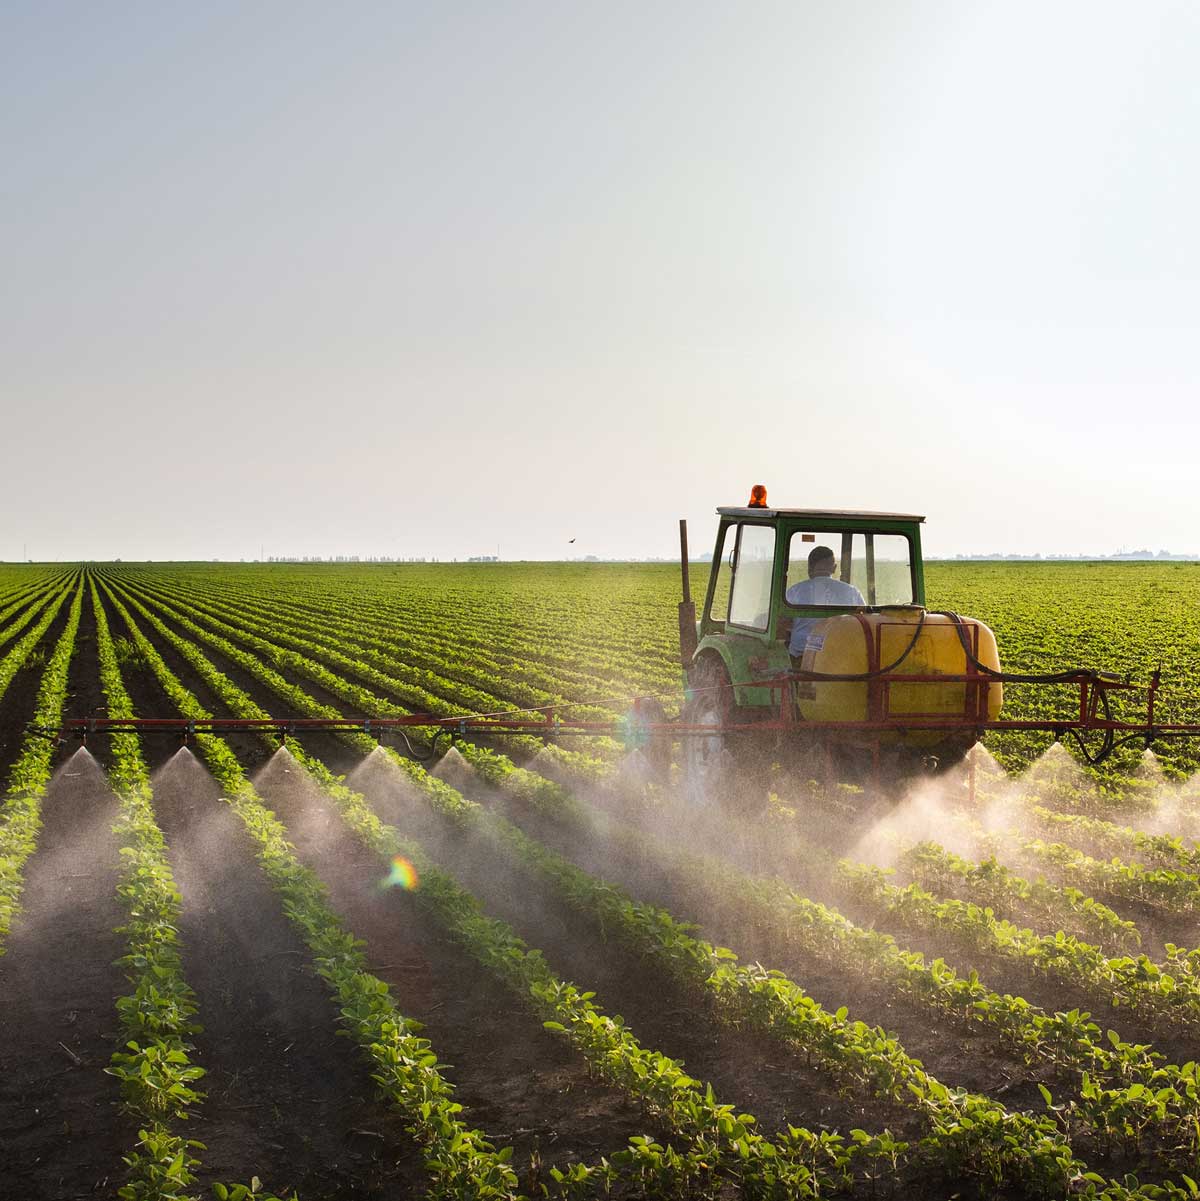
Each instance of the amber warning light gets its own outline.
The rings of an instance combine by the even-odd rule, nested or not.
[[[767,508],[767,490],[764,484],[755,484],[751,490],[748,507],[755,508]]]

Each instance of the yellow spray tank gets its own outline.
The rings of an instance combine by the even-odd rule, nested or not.
[[[810,629],[802,660],[802,671],[830,675],[861,676],[857,681],[797,681],[797,704],[804,721],[837,722],[887,721],[893,728],[885,732],[885,741],[926,748],[946,740],[946,730],[932,731],[895,725],[905,718],[934,720],[993,721],[1000,715],[1004,686],[977,667],[1001,671],[995,636],[987,626],[977,620],[926,611],[916,605],[837,615],[817,621]],[[898,676],[970,676],[969,682],[893,682]]]

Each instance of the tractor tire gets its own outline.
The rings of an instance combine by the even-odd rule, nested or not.
[[[734,783],[735,763],[724,728],[732,718],[734,707],[729,675],[719,657],[709,654],[701,657],[690,670],[688,696],[680,718],[685,726],[713,726],[712,734],[685,733],[682,740],[686,798],[695,808],[714,809],[725,803]]]

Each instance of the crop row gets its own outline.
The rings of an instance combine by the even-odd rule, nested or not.
[[[719,1163],[787,1196],[816,1195],[813,1185],[831,1170],[844,1171],[833,1145],[825,1146],[820,1138],[798,1128],[777,1145],[752,1130],[753,1120],[719,1103],[673,1061],[641,1047],[620,1021],[604,1016],[586,992],[553,976],[538,951],[529,951],[504,924],[484,917],[473,900],[427,860],[419,847],[402,841],[370,815],[361,799],[339,783],[291,739],[288,749],[345,811],[359,814],[359,828],[384,830],[376,849],[389,855],[403,854],[417,864],[423,883],[417,895],[438,921],[487,967],[532,1002],[548,1021],[557,1024],[589,1061],[593,1069],[627,1091],[668,1124],[687,1145],[687,1154],[637,1143],[613,1159],[615,1163],[634,1167],[641,1176],[663,1172],[700,1181],[712,1174],[709,1165]],[[189,662],[238,717],[262,717],[262,712],[181,638],[171,633],[137,604],[133,605]],[[165,666],[140,631],[133,636],[157,675],[169,687]],[[203,716],[201,709],[178,691],[174,700],[190,716]],[[815,1149],[832,1163],[822,1166],[819,1179],[809,1165]],[[571,1179],[578,1185],[593,1176],[575,1169]],[[450,789],[426,776],[429,788]],[[602,1163],[595,1171],[606,1177],[610,1169]]]
[[[399,622],[419,633],[429,627],[461,631],[462,645],[474,649],[512,642],[522,649],[555,653],[569,664],[600,655],[611,661],[628,660],[642,670],[671,661],[675,635],[675,623],[664,619],[661,588],[656,582],[640,598],[624,594],[623,581],[634,581],[646,572],[606,573],[605,589],[595,588],[595,572],[583,571],[569,584],[560,577],[553,589],[545,587],[544,569],[531,572],[532,589],[513,592],[495,586],[488,578],[477,578],[475,589],[437,593],[401,572],[392,577],[395,587],[379,588],[374,581],[344,577],[331,588],[325,580],[313,579],[310,595],[326,604],[359,595],[387,623]],[[597,626],[606,631],[601,645],[595,637]]]
[[[1200,913],[1200,874],[1175,868],[1152,867],[1119,859],[1101,860],[1065,843],[1048,843],[1041,839],[1028,837],[1017,828],[987,829],[969,812],[946,812],[944,819],[957,825],[976,846],[980,854],[1004,859],[1015,855],[1090,893],[1101,893],[1116,900],[1156,908],[1169,913]]]
[[[330,664],[400,697],[408,708],[442,717],[511,710],[511,704],[501,697],[430,668],[411,666],[402,647],[394,654],[386,654],[364,644],[360,628],[336,617],[297,619],[284,617],[276,608],[243,601],[236,605],[164,599],[160,592],[153,597],[158,603],[171,605],[177,612],[182,602],[192,619],[203,621],[227,636],[246,641],[251,630],[270,630],[275,646],[265,653],[281,654],[281,644],[327,659]],[[591,775],[603,769],[593,756],[617,749],[609,739],[589,739],[589,755],[554,748],[555,758]],[[578,703],[569,706],[569,717],[611,720],[614,714],[605,709]],[[535,752],[543,745],[529,737],[508,737],[505,742],[515,748]]]
[[[553,655],[555,643],[509,626],[500,637],[474,639],[460,624],[452,640],[445,637],[446,615],[431,612],[427,620],[414,622],[412,610],[370,596],[356,603],[352,596],[339,595],[335,606],[316,598],[259,596],[232,587],[189,588],[176,584],[158,592],[167,599],[177,598],[199,606],[213,603],[254,608],[269,600],[272,611],[300,624],[318,622],[323,628],[343,622],[374,649],[387,653],[399,648],[401,659],[415,667],[440,668],[444,678],[485,687],[507,708],[519,703],[547,703],[519,690],[522,680],[546,695],[586,707],[594,697],[628,696],[630,692],[660,691],[667,684],[674,689],[677,670],[664,680],[662,671],[646,672],[643,657],[635,651],[618,661],[608,643],[601,649],[592,644],[573,648],[571,655]]]
[[[150,778],[136,732],[112,734],[110,778],[119,806],[118,836],[121,842],[122,872],[118,892],[126,907],[128,951],[120,963],[133,990],[116,1002],[125,1042],[113,1056],[109,1071],[119,1079],[124,1099],[138,1121],[138,1146],[126,1160],[129,1176],[119,1195],[126,1201],[183,1197],[195,1182],[196,1152],[204,1148],[179,1134],[179,1127],[202,1096],[194,1088],[204,1072],[191,1061],[197,1003],[183,976],[177,929],[181,905],[161,832],[154,817]],[[123,682],[105,612],[92,579],[90,593],[95,619],[100,677],[110,717],[133,717],[133,708]]]
[[[669,864],[684,882],[689,895],[704,895],[733,916],[733,922],[778,932],[791,945],[891,989],[912,1001],[993,1027],[1031,1063],[1054,1062],[1081,1075],[1081,1095],[1058,1106],[1056,1110],[1067,1129],[1083,1129],[1101,1138],[1121,1132],[1134,1141],[1149,1129],[1157,1139],[1191,1157],[1200,1148],[1197,1127],[1200,1111],[1196,1064],[1161,1065],[1162,1056],[1143,1046],[1127,1043],[1109,1030],[1106,1040],[1088,1014],[1077,1011],[1048,1015],[1018,996],[999,995],[984,986],[975,971],[962,978],[940,960],[927,964],[918,953],[901,950],[889,936],[857,927],[839,913],[802,896],[777,879],[750,879],[722,864],[655,841],[651,854],[656,864]],[[919,890],[898,890],[882,884],[879,875],[845,862],[838,867],[843,884],[855,882],[861,872],[880,886],[876,895],[899,905],[920,895]],[[603,822],[605,837],[631,858],[646,854],[650,834],[620,830],[610,819]],[[593,844],[600,816],[590,814],[590,825],[581,825],[579,807],[565,817],[581,845]],[[957,916],[968,912],[997,931],[1009,928],[984,912],[956,901],[949,906]],[[1030,931],[1020,931],[1023,951],[1061,946],[1058,939],[1037,941]],[[604,897],[586,897],[587,904],[602,910]]]
[[[63,591],[63,586],[58,584],[39,586],[24,593],[18,598],[0,608],[0,645],[8,641],[27,626],[47,599]],[[13,615],[17,615],[10,625],[4,625]]]
[[[511,661],[495,662],[476,648],[465,649],[424,629],[409,634],[393,621],[382,621],[380,613],[368,605],[356,606],[343,600],[333,614],[314,605],[287,599],[270,604],[270,616],[286,615],[295,628],[327,632],[337,629],[355,640],[354,650],[365,658],[376,652],[394,666],[423,669],[421,678],[479,689],[488,709],[523,707],[568,706],[573,717],[604,719],[612,716],[612,709],[561,691],[568,682],[531,668],[527,661],[514,672]],[[203,596],[158,590],[156,594],[168,600],[177,599],[203,609],[219,603],[263,616],[265,607],[253,598],[226,593]],[[612,696],[612,684],[584,676],[574,673],[591,693]]]
[[[1071,1015],[1064,1019],[1042,1019],[1041,1038],[1047,1044],[1054,1040],[1066,1045],[1082,1046],[1087,1065],[1094,1069],[1101,1068],[1113,1075],[1121,1075],[1122,1061],[1116,1057],[1122,1053],[1129,1054],[1127,1046],[1117,1044],[1115,1057],[1095,1047],[1089,1038],[1086,1020],[1080,1021],[1077,1015]],[[570,868],[566,877],[574,887],[577,896],[582,897],[587,906],[603,905],[604,898],[611,895],[605,885],[598,892],[585,876]],[[552,857],[547,858],[546,853],[526,841],[524,847],[525,857],[534,863],[540,863],[544,872],[548,870],[546,864],[555,862]],[[670,962],[679,963],[679,930],[672,930],[666,952]],[[974,1005],[987,992],[979,987],[975,981],[964,982],[971,995],[970,1005]],[[1036,1029],[1038,1015],[1021,1011],[1018,1005],[1012,1009],[1021,1015],[1027,1029]],[[1113,1100],[1106,1094],[1102,1102],[1093,1106],[1103,1112],[1112,1108]],[[241,708],[241,715],[261,715],[261,710]],[[952,974],[940,973],[944,985],[950,986]],[[560,881],[565,867],[560,863],[555,863],[554,870],[559,873]],[[1134,1084],[1131,1089],[1145,1091],[1145,1086]],[[1129,1107],[1128,1096],[1121,1096],[1124,1106]],[[931,974],[936,980],[940,972],[936,967]],[[618,909],[619,914],[629,911],[621,904]],[[906,961],[906,967],[911,968],[912,959]],[[184,649],[176,642],[178,649]]]
[[[255,653],[240,652],[242,665],[253,674],[273,670],[265,665],[289,669],[347,702],[356,711],[375,716],[404,716],[412,711],[352,682],[317,660],[317,656],[349,675],[411,701],[415,692],[401,681],[338,650],[330,649],[326,642],[291,633],[282,622],[244,620],[240,626],[209,616],[194,614],[222,633],[216,635],[176,609],[167,607],[160,601],[158,606],[191,633],[228,654],[234,640]],[[505,756],[461,740],[458,745],[461,752],[486,779],[508,790],[533,797],[546,792],[558,801],[562,790],[537,774],[516,768]],[[594,761],[565,751],[558,758],[558,762],[594,779]],[[416,700],[435,707],[448,717],[463,711],[416,692]],[[509,740],[538,751],[542,745],[533,738]],[[409,736],[419,742],[424,740],[420,731],[413,729]],[[320,715],[334,716],[333,709]]]
[[[510,650],[509,663],[548,663],[570,672],[585,658],[618,694],[677,689],[672,618],[678,575],[667,567],[451,567],[216,567],[198,565],[172,570],[168,587],[262,600],[286,593],[285,602],[307,604],[313,614],[339,613],[344,605],[356,608],[385,636],[395,630],[415,640],[439,639],[450,654],[498,656]],[[1145,679],[1152,665],[1165,662],[1172,684],[1200,695],[1200,674],[1193,668],[1200,645],[1200,625],[1187,594],[1193,579],[1181,565],[1092,565],[1078,569],[1035,567],[928,564],[930,603],[979,616],[997,632],[1003,663],[1018,670],[1052,670],[1078,665],[1117,670]],[[1010,764],[1026,765],[1046,743],[1043,737],[1007,732],[988,739]],[[1010,717],[1032,716],[1039,706],[1039,690],[1013,689],[1007,706]],[[1126,621],[1119,615],[1137,594],[1163,618],[1155,622]],[[1161,751],[1171,765],[1196,764],[1195,752],[1180,744]],[[131,580],[162,581],[162,573],[123,566],[122,575]],[[596,695],[589,685],[552,687],[573,699],[591,699]],[[1129,758],[1118,757],[1099,779],[1115,786]],[[702,588],[704,569],[696,569],[696,588]]]
[[[1001,915],[1019,915],[1029,925],[1063,929],[1087,940],[1131,950],[1142,943],[1137,925],[1077,888],[1054,886],[1040,877],[1031,880],[1021,876],[992,856],[973,863],[933,842],[925,841],[903,850],[896,865],[921,886],[938,895],[968,899]]]
[[[505,1151],[497,1152],[480,1132],[461,1122],[461,1108],[429,1042],[419,1037],[398,1010],[385,983],[366,971],[361,946],[326,904],[322,884],[293,856],[283,827],[263,804],[228,745],[218,736],[198,735],[195,743],[257,847],[258,861],[281,898],[284,909],[313,954],[314,964],[338,1003],[342,1022],[368,1059],[376,1085],[407,1118],[410,1132],[425,1149],[435,1197],[509,1197],[515,1194],[516,1179]],[[120,600],[107,593],[145,662],[179,711],[189,718],[210,716],[171,672]]]
[[[0,821],[0,950],[7,938],[20,896],[25,863],[35,847],[41,823],[41,801],[52,772],[55,741],[33,730],[27,733],[18,756],[9,773]],[[68,670],[80,619],[83,590],[81,579],[75,586],[66,624],[46,665],[37,693],[33,723],[55,730],[60,723],[66,694]],[[65,588],[45,611],[40,619],[0,662],[0,696],[39,640],[41,639],[71,592]]]
[[[1120,928],[1120,925],[1116,925],[1120,920],[1103,907],[1097,907],[1093,902],[1090,907],[1088,903],[1088,898],[1082,897],[1076,894],[1076,898],[1081,913],[1090,913],[1096,919],[1103,922],[1107,926],[1111,928]],[[1139,973],[1144,973],[1146,968],[1138,967]],[[1038,943],[1044,948],[1050,943]],[[1146,992],[1145,988],[1141,989],[1139,994]],[[1129,961],[1132,962],[1141,964],[1139,960]],[[548,790],[542,789],[542,793]]]
[[[287,666],[291,667],[292,666],[291,664],[287,664]],[[232,616],[232,614],[229,615]]]

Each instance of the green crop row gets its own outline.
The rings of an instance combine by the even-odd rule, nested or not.
[[[974,863],[947,850],[938,844],[926,841],[909,848],[901,854],[898,864],[916,883],[936,894],[970,900],[1003,916],[1007,913],[1020,914],[1030,925],[1061,928],[1082,938],[1112,944],[1126,951],[1141,945],[1141,935],[1135,923],[1121,917],[1111,909],[1076,888],[1054,886],[1040,877],[1030,880],[1019,875],[993,856]]]
[[[829,1066],[867,1072],[867,1079],[884,1095],[905,1097],[905,1085],[928,1088],[924,1079],[913,1081],[914,1061],[907,1060],[882,1031],[871,1031],[860,1023],[846,1024],[844,1014],[829,1015],[780,975],[736,967],[729,952],[719,953],[692,939],[665,914],[633,903],[532,843],[512,827],[503,822],[497,827],[522,860],[559,884],[567,898],[595,915],[607,928],[621,930],[640,952],[654,954],[670,968],[691,964],[684,977],[724,1002],[734,1020],[750,1020],[801,1044]],[[1039,1015],[1024,1012],[1025,1028],[1046,1045],[1056,1041],[1063,1047],[1074,1045],[1086,1068],[1111,1068],[1106,1055],[1088,1037],[1087,1023],[1074,1018],[1036,1020]],[[986,1100],[947,1092],[935,1081],[932,1094],[956,1107],[947,1125],[956,1131],[981,1129],[981,1124],[964,1127],[960,1121],[962,1104],[988,1107]],[[230,692],[226,695],[241,716],[263,716],[261,710]],[[302,704],[295,688],[278,676],[273,687],[293,704]],[[975,1008],[988,993],[975,982],[963,982],[972,993],[964,1005]],[[248,668],[250,657],[227,644],[223,649]],[[953,988],[950,977],[935,967],[929,976],[941,979],[947,992]],[[999,1021],[1007,999],[995,998],[993,1021]],[[992,1123],[998,1142],[1007,1147],[1004,1125]],[[948,1148],[939,1146],[943,1162],[954,1162]],[[174,636],[171,642],[185,655],[188,648]],[[838,1037],[838,1027],[852,1031],[855,1038]],[[1007,1007],[1015,1019],[1020,1006]],[[986,1170],[997,1171],[997,1165],[988,1162]],[[311,707],[301,707],[301,712],[314,713]],[[192,665],[203,668],[197,658]]]
[[[463,946],[528,1001],[584,1054],[593,1070],[625,1090],[673,1128],[689,1144],[686,1153],[639,1142],[583,1175],[573,1169],[573,1184],[598,1183],[608,1179],[613,1166],[633,1171],[645,1182],[651,1177],[704,1181],[718,1162],[781,1196],[810,1196],[835,1173],[844,1173],[846,1156],[841,1144],[793,1127],[778,1145],[753,1131],[753,1118],[718,1102],[671,1059],[642,1047],[619,1019],[606,1017],[592,1001],[592,995],[554,977],[539,952],[528,950],[506,925],[483,916],[473,899],[430,863],[419,847],[404,841],[370,815],[364,804],[289,738],[288,748],[341,806],[359,833],[375,834],[370,844],[384,855],[402,854],[416,864],[423,883],[417,897]],[[188,641],[173,633],[136,602],[130,602],[191,664],[236,716],[254,719],[267,715],[215,669]],[[448,786],[419,773],[428,788],[456,796]],[[365,750],[376,744],[360,735]]]
[[[1086,1096],[1091,1088],[1095,1087],[1092,1081],[1088,1081],[1083,1089],[1082,1093]],[[1076,1114],[1079,1113],[1079,1108],[1072,1100],[1071,1103],[1074,1107]],[[1080,1118],[1063,1118],[1063,1121],[1076,1121]],[[543,799],[547,799],[549,794],[538,793],[539,796],[543,796]],[[450,660],[450,656],[444,656],[444,661],[449,662]],[[503,761],[501,761],[500,772],[503,772]],[[1178,969],[1178,974],[1183,974],[1183,968]],[[1098,1073],[1096,1077],[1098,1082],[1100,1077]],[[1067,839],[1067,841],[1074,841],[1074,839]],[[1014,900],[1019,900],[1019,898],[1014,898]],[[1089,900],[1089,898],[1085,898],[1085,900]],[[353,634],[351,639],[353,641]]]
[[[568,706],[573,717],[611,717],[611,710],[587,697],[628,696],[627,674],[618,690],[609,679],[563,668],[538,670],[528,659],[500,653],[495,644],[467,644],[447,638],[435,617],[412,628],[412,610],[398,612],[393,606],[381,613],[378,600],[358,602],[341,595],[336,610],[297,598],[272,598],[270,617],[287,615],[295,628],[314,627],[324,634],[336,629],[350,636],[357,645],[353,652],[369,659],[362,651],[381,652],[378,663],[393,674],[402,675],[401,668],[430,668],[435,678],[468,686],[481,685],[501,706],[558,704]],[[226,590],[201,592],[159,588],[153,594],[165,600],[178,600],[210,611],[214,601],[262,617],[265,607],[253,598]],[[660,686],[656,677],[637,680],[643,688]]]
[[[0,951],[4,946],[21,895],[24,864],[35,848],[41,824],[40,811],[43,794],[51,775],[56,742],[47,736],[32,731],[27,733],[16,761],[10,770],[3,809],[0,813]],[[45,667],[38,690],[33,723],[56,730],[62,718],[69,666],[80,619],[83,592],[81,581],[76,585],[66,624]],[[0,694],[48,628],[70,592],[68,588],[58,596],[31,631],[0,662]]]
[[[16,618],[8,625],[0,629],[0,646],[8,642],[13,638],[32,621],[44,604],[64,591],[60,584],[43,585],[31,590],[30,594],[0,610],[0,623],[6,622],[16,614]]]
[[[345,603],[368,615],[383,634],[394,628],[415,639],[440,636],[465,658],[474,652],[575,669],[584,661],[621,693],[678,691],[673,612],[678,596],[678,572],[668,566],[571,565],[196,565],[160,569],[121,565],[120,575],[132,581],[271,603],[278,595],[307,605],[314,614],[339,613]],[[1002,662],[1015,670],[1050,671],[1078,665],[1112,670],[1145,680],[1154,666],[1163,662],[1170,687],[1200,695],[1200,620],[1193,602],[1195,568],[1186,564],[949,564],[927,563],[930,603],[978,616],[996,630]],[[988,743],[1010,765],[1025,766],[1048,744],[1046,735],[1009,732],[988,735]],[[1029,717],[1046,708],[1042,690],[1013,687],[1006,701],[1006,717]],[[1197,745],[1173,744],[1157,749],[1175,772],[1200,765]],[[1105,787],[1125,789],[1133,751],[1093,776]],[[555,688],[573,699],[592,699],[591,684]],[[1129,606],[1155,614],[1155,620],[1128,620]],[[695,567],[697,594],[702,591],[706,569]]]
[[[992,1026],[1031,1063],[1056,1063],[1081,1075],[1081,1096],[1054,1109],[1066,1129],[1100,1138],[1128,1129],[1139,1135],[1150,1127],[1158,1140],[1190,1157],[1196,1153],[1198,1109],[1196,1064],[1160,1067],[1162,1056],[1143,1046],[1124,1042],[1110,1030],[1105,1041],[1089,1014],[1076,1011],[1049,1015],[1023,999],[987,990],[974,971],[962,978],[940,960],[927,965],[920,954],[901,950],[886,933],[859,928],[835,911],[802,896],[777,879],[749,879],[720,862],[670,847],[645,832],[625,830],[598,814],[590,814],[590,825],[581,825],[577,809],[570,818],[575,836],[582,845],[594,846],[599,836],[636,862],[648,854],[658,866],[669,865],[692,896],[705,896],[736,923],[782,934],[788,943],[833,965],[885,986],[915,1002]],[[620,895],[608,885],[589,887],[586,878],[573,882],[580,907],[605,922]],[[504,826],[494,818],[485,819],[496,829]],[[1193,962],[1200,966],[1200,951]]]
[[[165,610],[189,632],[229,656],[271,687],[287,686],[281,675],[266,664],[290,669],[348,702],[356,711],[375,716],[406,716],[410,711],[338,675],[310,655],[319,655],[352,674],[394,693],[403,693],[405,685],[348,656],[332,651],[314,641],[280,631],[279,623],[236,627],[224,622],[209,621],[257,653],[240,650],[229,639],[205,629],[175,608]],[[535,773],[518,768],[504,755],[460,739],[457,744],[461,754],[491,783],[525,799],[536,800],[540,795],[556,805],[564,802],[565,794],[559,786]],[[573,768],[587,778],[595,761],[565,752],[557,761],[569,760]],[[429,743],[418,728],[407,731],[412,741]],[[301,709],[313,716],[333,716],[335,711],[323,708],[320,712]],[[462,712],[454,707],[440,706],[448,717]],[[522,739],[534,749],[541,749],[541,744],[532,739]],[[299,649],[289,649],[278,645],[282,640]],[[254,631],[272,634],[269,639]],[[436,698],[424,698],[437,705]]]
[[[1040,1040],[1048,1046],[1057,1041],[1069,1046],[1074,1038],[1076,1055],[1074,1066],[1082,1070],[1099,1069],[1120,1075],[1121,1065],[1119,1058],[1114,1064],[1106,1058],[1106,1053],[1089,1038],[1088,1022],[1077,1015],[1068,1015],[1057,1026],[1054,1018],[1038,1022],[1038,1014],[1018,1013],[1020,1006],[1010,1006],[1000,997],[986,1005],[989,1020],[1003,1024],[1007,1012],[1010,1020],[1020,1024],[1022,1018],[1027,1019],[1021,1027],[1034,1046]],[[225,653],[233,652],[236,659],[254,671],[252,658],[221,640]],[[277,691],[283,685],[285,690],[281,693],[296,704],[296,689],[278,677],[274,683]],[[942,973],[942,980],[948,989],[954,989],[952,981]],[[936,977],[939,970],[935,967],[929,974]],[[303,712],[314,712],[303,708]]]
[[[996,917],[991,910],[956,898],[940,899],[914,883],[902,888],[890,883],[886,870],[844,860],[837,863],[833,879],[841,894],[868,913],[884,916],[906,928],[952,939],[980,953],[1011,958],[1064,983],[1085,987],[1117,1007],[1127,1007],[1171,1023],[1200,1021],[1200,994],[1188,980],[1174,978],[1144,955],[1109,957],[1093,945],[1065,934],[1041,935]]]
[[[720,1164],[723,1175],[746,1181],[754,1196],[815,1197],[846,1180],[850,1163],[859,1155],[894,1153],[896,1144],[886,1135],[857,1137],[850,1152],[841,1142],[792,1125],[774,1142],[754,1130],[755,1119],[717,1101],[711,1089],[685,1073],[678,1062],[642,1046],[620,1018],[606,1016],[588,993],[554,976],[541,953],[526,946],[505,923],[482,915],[477,902],[427,857],[422,848],[380,821],[362,798],[335,779],[325,768],[289,739],[289,749],[338,806],[344,818],[364,842],[385,858],[400,854],[416,864],[422,883],[416,897],[465,949],[527,1001],[541,1015],[547,1028],[568,1038],[597,1074],[619,1087],[671,1129],[686,1149],[674,1151],[639,1141],[588,1171],[593,1183],[608,1185],[615,1179],[613,1168],[632,1172],[644,1188],[695,1188],[719,1194],[723,1188],[712,1172]],[[452,788],[403,759],[405,773],[425,793],[453,806],[461,801]],[[576,1168],[578,1182],[586,1179]]]
[[[312,659],[288,660],[285,646],[302,650],[403,699],[403,704],[440,717],[513,711],[500,697],[429,669],[411,667],[403,662],[363,647],[355,629],[348,634],[334,632],[345,623],[332,618],[299,622],[282,617],[274,606],[268,608],[244,601],[234,607],[209,603],[186,602],[192,617],[237,640],[253,646],[252,629],[268,629],[272,641],[256,648],[281,666],[293,666],[311,674]],[[616,748],[610,739],[597,737],[589,740],[589,755],[552,748],[556,758],[589,774],[599,770],[594,755]],[[614,714],[603,708],[573,703],[569,707],[570,717],[611,720]],[[506,742],[514,748],[535,752],[544,744],[529,736],[506,736]],[[156,603],[172,605],[159,596]]]
[[[609,591],[586,590],[579,598],[584,608],[567,603],[555,612],[560,596],[544,589],[506,615],[504,594],[482,595],[476,609],[454,603],[454,598],[405,588],[403,574],[394,581],[400,586],[395,594],[368,587],[342,576],[335,591],[301,584],[291,592],[318,614],[350,610],[361,614],[373,629],[388,632],[395,630],[419,641],[431,636],[435,646],[448,628],[454,631],[453,649],[465,657],[508,652],[522,664],[543,664],[550,674],[585,671],[589,692],[598,685],[611,692],[653,691],[678,683],[671,643],[671,624],[660,622],[625,632],[631,614],[628,607],[611,601]],[[191,595],[225,596],[245,599],[264,594],[240,581],[235,583],[227,576],[191,582]],[[178,576],[171,581],[174,588],[188,587]],[[597,643],[596,628],[605,629],[604,642]],[[585,612],[591,620],[577,622]],[[564,623],[567,615],[577,620]]]
[[[480,1132],[465,1126],[460,1117],[462,1110],[428,1040],[418,1037],[415,1025],[399,1013],[385,983],[366,972],[361,943],[345,930],[324,899],[324,889],[314,875],[298,863],[288,845],[284,828],[263,805],[228,745],[217,736],[197,736],[196,745],[258,848],[258,860],[283,901],[283,908],[313,953],[316,970],[327,983],[340,1008],[340,1019],[371,1064],[373,1078],[383,1095],[407,1117],[409,1130],[425,1150],[433,1198],[506,1198],[516,1196],[516,1177],[508,1162],[510,1149],[497,1152]],[[210,716],[169,670],[119,599],[107,592],[144,659],[182,715],[201,719]]]
[[[182,604],[197,618],[242,622],[246,619],[284,625],[292,632],[328,640],[335,637],[341,647],[358,659],[381,667],[406,684],[425,690],[445,703],[451,693],[476,712],[510,711],[516,708],[536,708],[550,705],[581,704],[545,687],[517,683],[501,675],[481,669],[479,662],[460,655],[433,653],[427,645],[411,642],[391,629],[379,631],[372,622],[354,618],[344,603],[336,613],[316,613],[294,603],[268,606],[253,598],[187,594],[176,590],[142,588],[140,594],[177,607]],[[613,716],[607,708],[583,705],[587,716],[603,719]]]
[[[1041,1188],[1059,1170],[1069,1178],[1074,1160],[1054,1136],[1052,1123],[1008,1111],[983,1097],[948,1088],[928,1075],[885,1031],[849,1019],[845,1007],[831,1014],[779,972],[738,964],[736,954],[696,938],[665,911],[636,901],[609,882],[596,879],[534,841],[512,824],[439,786],[422,789],[432,805],[452,821],[469,822],[489,833],[498,852],[507,851],[512,859],[553,887],[566,903],[599,924],[607,938],[615,937],[705,998],[727,1020],[761,1029],[849,1083],[864,1084],[882,1097],[915,1106],[932,1128],[921,1149],[937,1167],[952,1176],[977,1178],[995,1186],[1014,1179]],[[840,933],[835,959],[850,946],[850,923],[820,906],[795,898],[795,905],[810,919],[822,914],[826,933],[835,928]],[[687,871],[689,885],[724,878],[728,892],[739,889],[728,870],[696,858]],[[904,973],[922,974],[948,995],[953,989],[949,970],[925,969],[918,956],[899,953]],[[956,998],[958,1004],[969,1009],[990,993],[975,981],[962,981],[970,996]],[[776,905],[757,903],[744,908],[751,920],[780,919]],[[870,948],[857,947],[867,964],[884,942],[861,931]],[[676,866],[687,857],[666,853],[662,858]],[[1087,1066],[1098,1067],[1098,1057],[1089,1055]],[[1056,1023],[1046,1018],[1044,1033]],[[1014,999],[995,999],[998,1005]]]
[[[65,587],[52,594],[47,602],[40,601],[27,607],[6,631],[6,641],[28,626],[37,617],[36,623],[16,645],[12,646],[0,661],[0,699],[4,695],[16,674],[28,659],[31,653],[57,615],[70,592],[70,587]]]
[[[1200,913],[1200,876],[1178,869],[1149,867],[1115,858],[1104,862],[1073,847],[1029,837],[1016,828],[987,830],[971,812],[948,810],[943,815],[943,820],[954,824],[974,845],[981,856],[1003,859],[1014,855],[1025,861],[1033,861],[1052,874],[1089,893],[1102,893],[1114,899],[1160,909],[1170,913]]]
[[[1083,814],[1059,812],[1038,804],[1030,799],[1022,803],[1022,810],[1041,825],[1045,833],[1063,835],[1069,841],[1077,838],[1085,841],[1094,849],[1114,857],[1127,858],[1134,856],[1153,865],[1181,870],[1193,874],[1200,874],[1200,852],[1188,848],[1181,837],[1175,835],[1151,834],[1118,824],[1112,821]]]
[[[197,1003],[183,976],[177,927],[181,907],[160,829],[154,817],[150,779],[136,732],[112,734],[110,778],[121,809],[116,831],[121,842],[121,881],[117,889],[129,915],[123,930],[130,948],[120,963],[133,990],[116,1002],[125,1043],[113,1056],[109,1072],[118,1078],[125,1101],[138,1123],[138,1146],[126,1159],[129,1179],[117,1192],[124,1201],[179,1201],[191,1195],[201,1144],[183,1137],[176,1128],[203,1097],[194,1087],[204,1072],[191,1061]],[[90,590],[95,619],[100,675],[109,717],[133,717],[133,706],[123,683],[106,616],[93,579]]]

